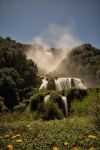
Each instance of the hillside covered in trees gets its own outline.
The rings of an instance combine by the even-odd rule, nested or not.
[[[16,41],[10,39],[12,38],[8,37],[5,39],[4,40],[1,36],[0,39],[0,105],[2,108],[3,103],[8,108],[12,110],[13,107],[23,100],[26,94],[33,88],[35,88],[39,86],[41,82],[41,81],[38,75],[37,77],[38,68],[37,70],[37,65],[31,60],[26,59],[26,56],[21,49],[26,46],[20,43],[16,43]]]
[[[38,90],[41,83],[42,82],[41,77],[38,76],[38,71],[37,64],[32,61],[31,59],[27,59],[27,57],[25,53],[30,49],[34,49],[34,45],[26,44],[27,45],[23,44],[17,42],[9,37],[4,38],[0,37],[0,110],[4,107],[6,107],[11,110],[12,110],[14,106],[19,105],[22,101],[26,99],[27,101],[27,96],[32,90],[33,92],[33,96],[35,92],[34,93],[35,87],[37,91]],[[74,48],[69,52],[67,54],[67,58],[63,59],[59,66],[54,71],[50,72],[47,76],[59,77],[66,77],[75,76],[83,79],[92,86],[96,86],[100,85],[100,50],[95,48],[89,44],[85,44]],[[54,56],[56,53],[58,58],[57,50],[53,48],[52,49],[47,51],[51,52]],[[40,51],[43,51],[44,48],[40,46]],[[43,71],[44,70],[40,71],[43,72]]]
[[[97,86],[100,85],[100,50],[96,48],[89,44],[83,44],[83,45],[73,48],[69,53],[68,51],[66,58],[62,60],[62,61],[58,67],[53,71],[50,74],[50,75],[55,76],[60,76],[64,77],[77,76],[77,77],[85,79],[87,83],[89,83],[93,88],[93,86]]]

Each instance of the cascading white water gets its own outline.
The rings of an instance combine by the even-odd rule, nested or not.
[[[86,84],[83,84],[81,80],[82,79],[76,78],[59,78],[54,80],[56,88],[56,90],[64,90],[70,88],[75,88],[86,89],[87,88]],[[62,104],[61,108],[63,108],[65,116],[67,117],[68,115],[68,102],[66,97],[61,95],[60,94],[62,102],[60,103]],[[47,79],[46,81],[46,76],[43,80],[42,78],[42,83],[39,89],[46,88],[48,83]],[[48,95],[44,98],[44,102],[47,103],[49,101],[50,97],[50,95]]]
[[[81,80],[82,79],[76,78],[56,78],[58,79],[54,79],[56,90],[64,90],[70,88],[75,88],[86,89],[87,88],[86,84],[83,84]],[[45,79],[42,79],[42,83],[40,87],[40,89],[45,88],[47,87],[48,81],[46,81],[46,77]]]
[[[65,96],[61,96],[62,100],[62,101],[64,105],[65,116],[67,117],[68,115],[68,105],[67,98]]]
[[[83,84],[81,80],[82,79],[74,78],[59,78],[53,81],[55,81],[56,90],[63,90],[69,88],[77,88],[86,89],[86,85]]]
[[[52,70],[53,62],[53,55],[51,53],[44,51],[46,52],[43,52],[42,56],[40,52],[39,52],[38,56],[39,56],[37,60],[37,64],[38,64],[40,68],[42,68],[48,72],[50,72]]]
[[[42,63],[42,67],[40,68],[44,68],[44,71],[45,69],[48,73],[54,69],[54,59],[52,53],[46,52],[45,50],[44,55],[42,58],[42,62],[40,63]]]
[[[43,88],[46,88],[48,83],[48,82],[45,77],[43,80],[42,78],[42,83],[39,89],[39,90]]]
[[[75,87],[77,88],[86,89],[86,85],[83,84],[81,80],[82,79],[76,78],[74,78]]]
[[[48,95],[44,98],[44,102],[47,103],[49,101],[50,97],[50,95]]]
[[[46,60],[51,62],[53,60],[53,56],[52,53],[46,52],[45,50],[45,59],[48,59]]]
[[[56,90],[60,90],[64,89],[71,88],[70,80],[67,78],[57,78],[59,79],[53,81],[55,81]]]

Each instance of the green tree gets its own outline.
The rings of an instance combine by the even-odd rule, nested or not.
[[[16,83],[13,81],[12,77],[8,76],[7,76],[4,74],[3,74],[1,79],[0,80],[0,94],[4,99],[4,103],[8,109],[9,108],[11,110],[12,110],[14,106],[18,104],[19,100],[18,91],[16,87]]]
[[[97,82],[100,84],[100,71],[99,69],[96,73]]]
[[[100,85],[99,78],[99,72],[96,71],[100,70],[100,50],[94,47],[90,44],[84,44],[80,46],[78,46],[74,48],[69,52],[68,51],[67,56],[54,71],[50,73],[50,75],[59,76],[64,76],[68,77],[71,76],[75,76],[80,77],[84,79],[92,86],[96,86]]]

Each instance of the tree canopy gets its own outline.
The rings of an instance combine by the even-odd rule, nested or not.
[[[82,45],[74,48],[69,52],[67,53],[67,57],[63,60],[57,68],[57,69],[50,73],[50,75],[63,76],[69,77],[70,76],[76,76],[80,77],[84,79],[92,85],[90,86],[95,86],[100,85],[100,50],[94,47],[90,44],[84,44]]]
[[[14,105],[15,105],[25,97],[25,95],[31,88],[36,87],[38,86],[38,82],[39,82],[38,78],[37,73],[38,72],[37,65],[31,60],[26,59],[26,56],[21,48],[25,45],[20,44],[22,43],[17,43],[9,37],[6,37],[6,39],[3,39],[1,36],[0,39],[0,97],[1,95],[4,99],[4,104],[10,109],[12,109]]]

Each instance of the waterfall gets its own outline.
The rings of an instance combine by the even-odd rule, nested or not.
[[[47,73],[48,73],[53,70],[54,64],[54,59],[52,53],[46,52],[45,50],[44,55],[42,55],[39,59],[40,65],[39,63],[40,68],[44,69],[44,71],[45,69]]]
[[[83,83],[81,79],[77,78],[56,78],[58,79],[54,79],[55,84],[56,88],[56,90],[64,90],[70,88],[75,88],[86,89],[87,87],[88,86],[84,83]],[[61,97],[61,101],[60,108],[62,108],[64,113],[67,118],[68,114],[68,102],[66,97],[61,95],[60,95]],[[47,79],[46,81],[46,76],[43,80],[42,78],[42,83],[39,89],[46,88],[48,83]],[[47,103],[49,101],[50,97],[50,95],[47,95],[44,99],[44,103]]]
[[[53,81],[55,81],[56,90],[61,90],[69,88],[71,88],[71,78],[58,78],[58,79]]]
[[[63,110],[64,113],[67,118],[68,114],[68,105],[67,98],[64,96],[60,95],[61,97],[61,101],[62,105],[60,106]],[[50,99],[50,95],[47,95],[44,99],[44,103],[47,103]]]
[[[75,87],[77,88],[86,89],[86,85],[82,83],[81,79],[77,78],[74,78]]]
[[[82,84],[84,83],[80,80],[82,79],[76,78],[56,78],[58,79],[54,79],[56,90],[64,90],[70,88],[75,88],[86,89],[87,87],[87,85],[86,84]],[[40,89],[45,88],[47,87],[48,81],[47,82],[45,77],[43,80],[42,78],[42,83],[40,87]]]
[[[64,108],[64,112],[66,117],[68,116],[68,105],[67,98],[65,96],[61,96]]]
[[[82,83],[81,79],[75,78],[59,78],[54,80],[55,82],[56,90],[64,90],[68,88],[77,88],[86,89],[86,85]]]
[[[46,60],[51,62],[53,60],[53,56],[52,53],[46,52],[45,50],[45,58],[48,59]]]
[[[47,103],[49,101],[50,97],[50,95],[48,95],[44,98],[44,102]]]
[[[47,88],[46,87],[48,83],[48,82],[45,77],[43,80],[42,78],[42,83],[39,89],[39,90],[43,88]]]

